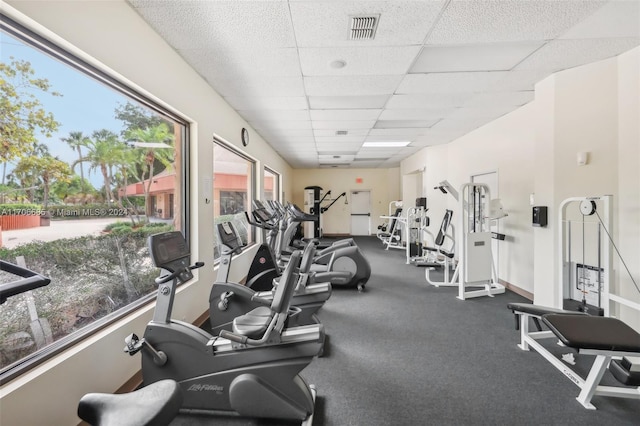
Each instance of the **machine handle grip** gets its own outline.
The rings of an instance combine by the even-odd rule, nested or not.
[[[270,306],[272,302],[272,301],[262,297],[260,297],[254,294],[251,298],[251,301],[259,303],[266,306]]]
[[[49,278],[30,270],[15,264],[0,260],[0,270],[7,272],[22,278],[22,279],[0,285],[0,304],[3,304],[6,300],[8,298],[24,292],[48,285],[51,281]]]
[[[219,336],[228,340],[243,344],[246,344],[248,338],[245,336],[240,336],[226,330],[222,330],[219,334]]]
[[[179,269],[170,273],[166,275],[161,276],[155,279],[155,283],[158,285],[168,282],[178,277],[186,268],[182,268],[184,269]],[[190,270],[197,269],[203,267],[206,263],[199,261],[193,265],[186,267]]]

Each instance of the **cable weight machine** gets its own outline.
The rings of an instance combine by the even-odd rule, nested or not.
[[[344,192],[334,199],[327,199],[327,197],[331,195],[331,189],[322,195],[323,188],[319,186],[310,186],[305,187],[304,198],[304,204],[309,214],[317,216],[317,219],[313,221],[305,222],[304,229],[304,238],[322,238],[323,234],[322,221],[322,215],[342,197],[345,197],[345,205],[346,203],[346,192]],[[325,200],[332,201],[329,205],[323,207],[322,204]]]

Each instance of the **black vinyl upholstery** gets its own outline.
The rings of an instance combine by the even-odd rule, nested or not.
[[[619,319],[606,317],[583,315],[553,314],[547,314],[542,317],[543,321],[556,336],[567,346],[578,349],[587,349],[632,352],[640,353],[640,334]]]
[[[90,393],[81,398],[78,407],[78,415],[81,419],[94,426],[156,426],[169,425],[177,414],[182,404],[182,393],[177,382],[168,379],[156,382],[131,393],[121,394]]]

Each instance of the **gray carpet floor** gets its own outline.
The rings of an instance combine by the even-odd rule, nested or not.
[[[454,425],[640,425],[640,400],[596,397],[592,400],[598,411],[585,410],[575,399],[580,389],[535,351],[525,352],[517,348],[519,337],[512,314],[505,306],[510,302],[527,300],[507,290],[505,294],[462,301],[456,299],[457,289],[431,287],[424,280],[424,269],[406,264],[403,250],[385,251],[380,241],[373,237],[358,237],[357,242],[372,265],[372,275],[364,293],[349,289],[336,289],[318,315],[329,337],[323,357],[315,359],[302,373],[306,381],[317,385],[318,395],[313,425],[318,426]],[[171,425],[284,425],[281,421],[188,415],[180,415]],[[591,360],[582,358],[576,367],[586,376]]]

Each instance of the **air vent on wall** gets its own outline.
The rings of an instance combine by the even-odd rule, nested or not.
[[[353,40],[369,40],[374,39],[377,26],[379,18],[379,15],[372,15],[368,16],[351,16],[350,39]]]

